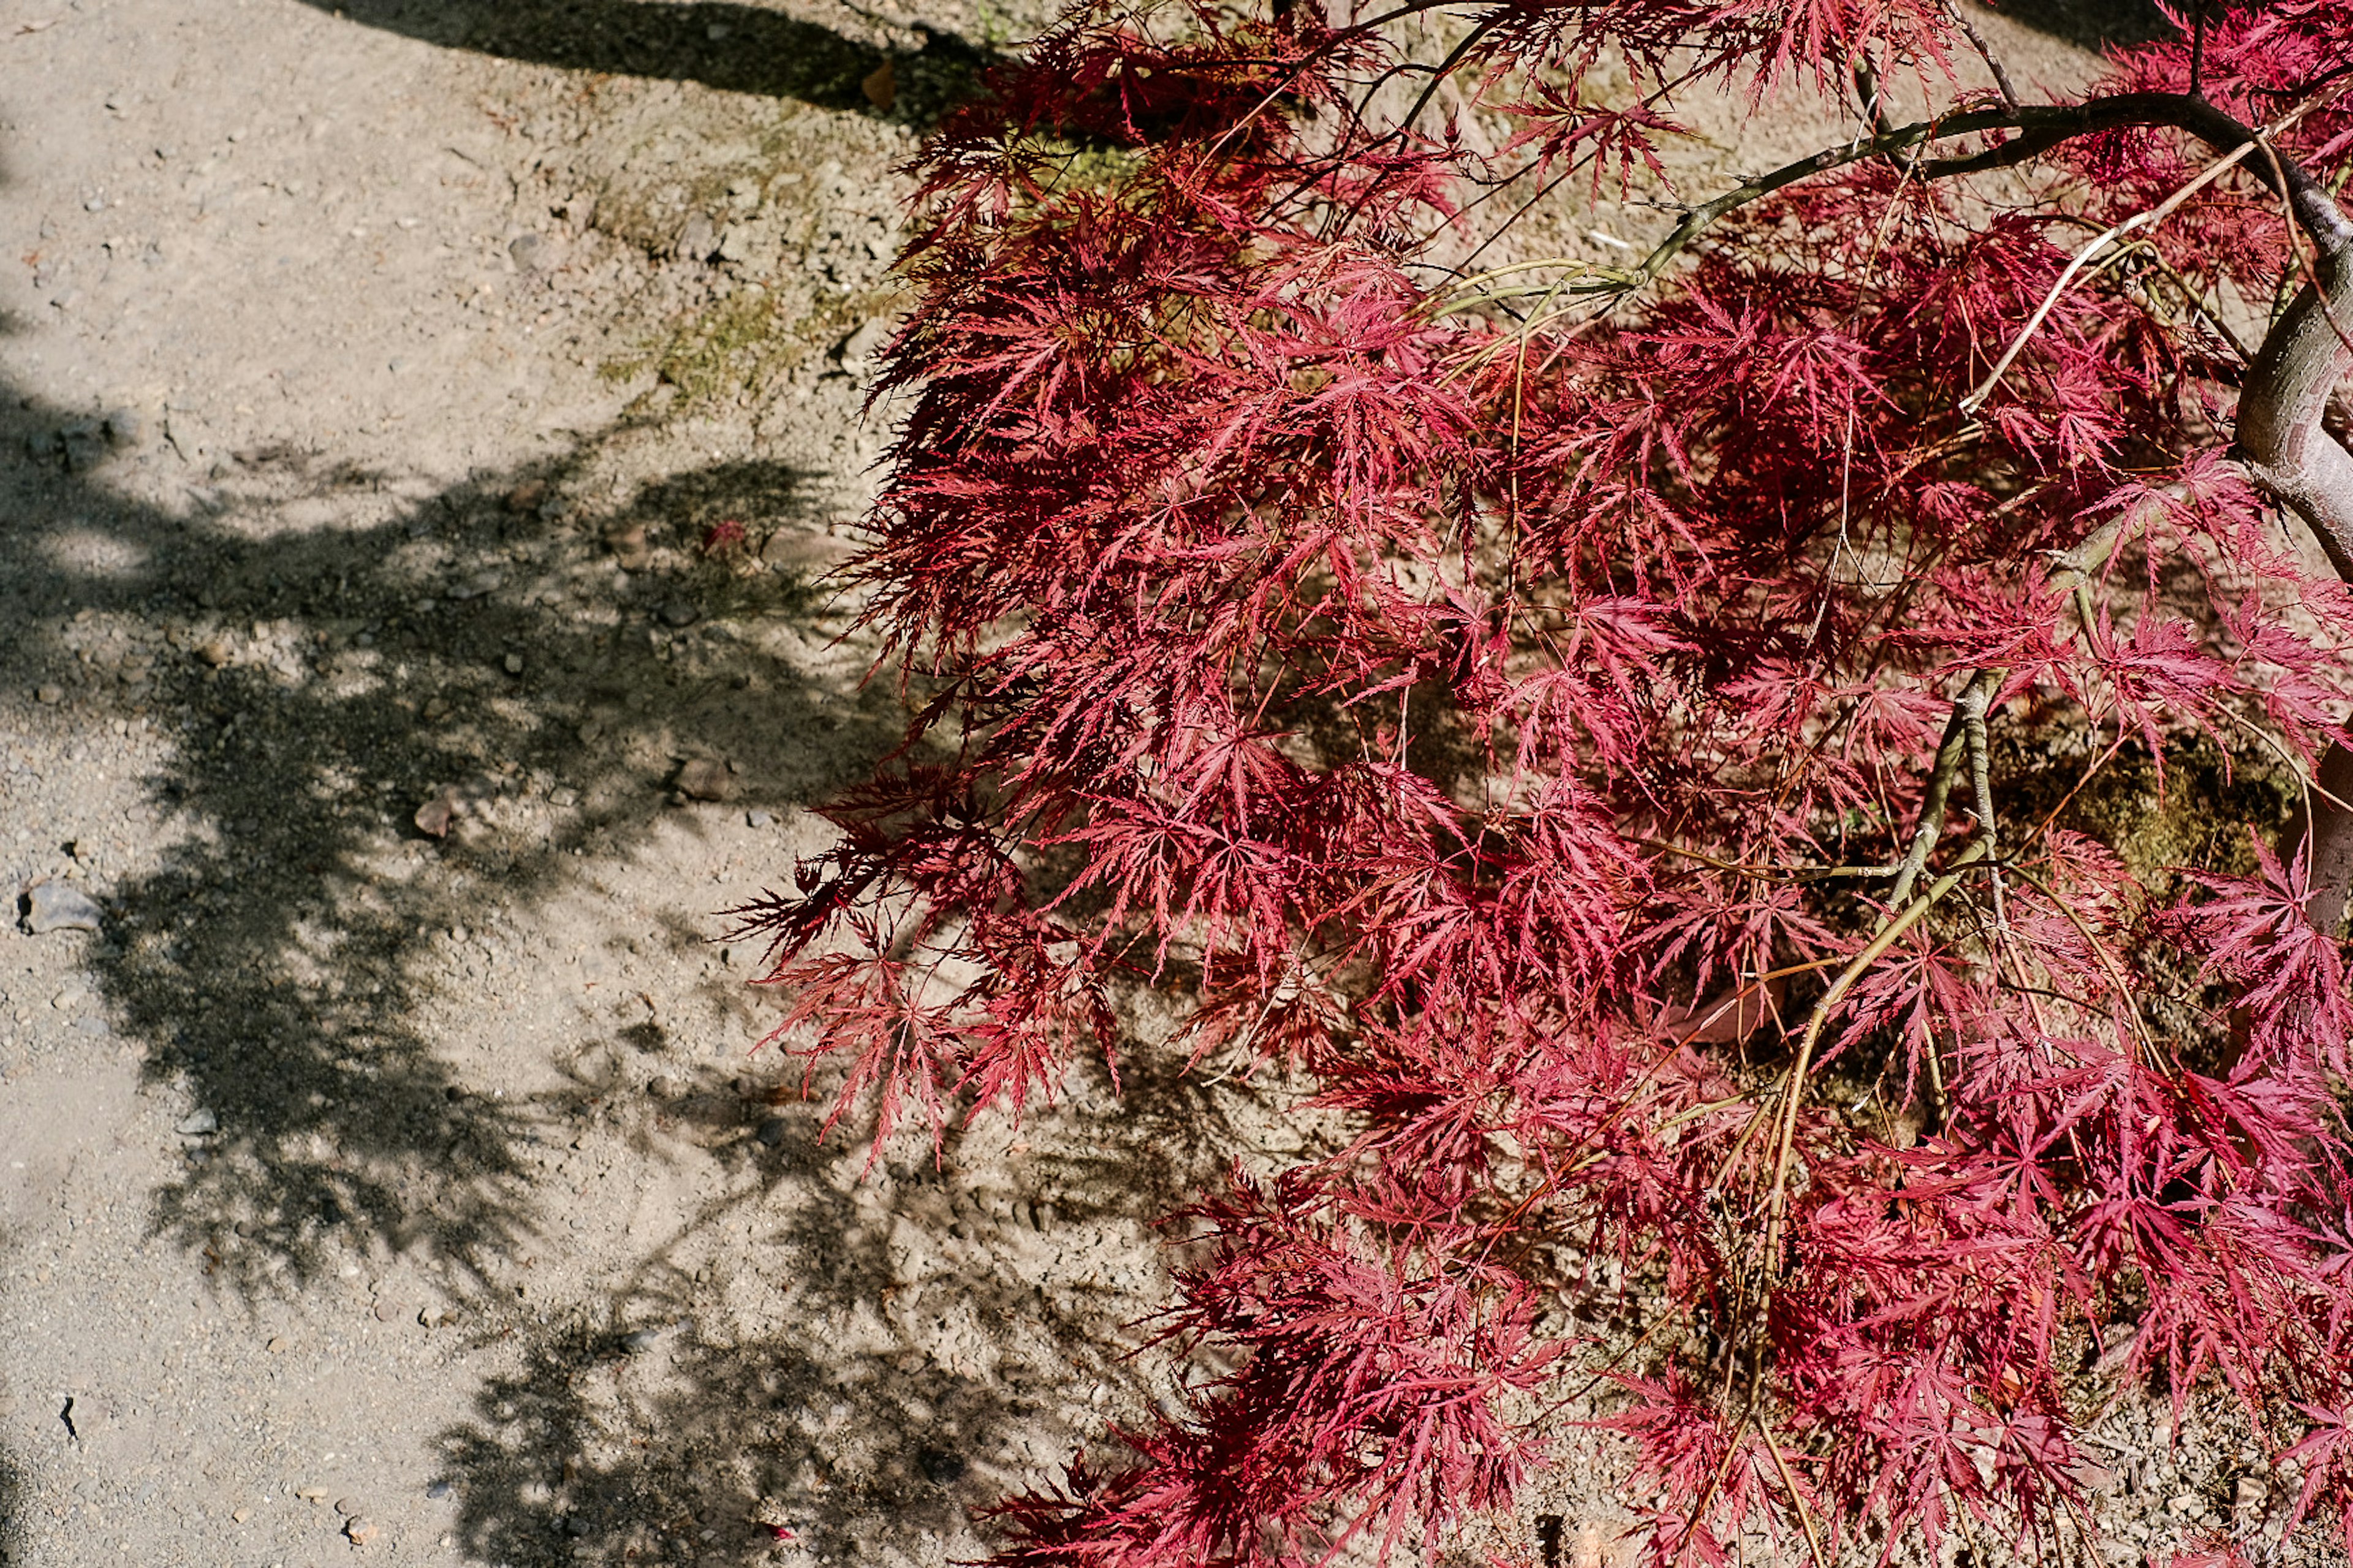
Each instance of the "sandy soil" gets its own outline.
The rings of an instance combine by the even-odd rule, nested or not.
[[[914,1563],[981,1554],[976,1512],[1159,1394],[1123,1328],[1163,1287],[1150,1226],[1227,1147],[1286,1153],[1249,1089],[1131,1065],[1116,1116],[1101,1076],[1080,1075],[1062,1110],[864,1167],[755,1043],[770,1017],[719,917],[825,837],[805,808],[865,771],[904,717],[819,575],[843,554],[882,441],[859,413],[915,131],[1029,16],[977,3],[905,16],[833,5],[239,0],[0,0],[0,891],[94,900],[96,930],[0,931],[0,1563]],[[1573,1464],[1530,1498],[1531,1537],[1552,1561],[1609,1508]],[[2117,1486],[2155,1516],[2186,1486],[2144,1434]],[[2217,1469],[2181,1519],[2232,1504]],[[706,534],[732,521],[743,547],[708,555]]]

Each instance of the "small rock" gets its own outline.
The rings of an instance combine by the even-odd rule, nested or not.
[[[2193,1492],[2181,1492],[2170,1498],[2167,1505],[2168,1510],[2178,1517],[2186,1518],[2199,1510],[2201,1505],[2199,1497]]]
[[[866,368],[873,357],[888,341],[891,331],[889,325],[879,317],[866,321],[847,337],[839,346],[838,355],[845,369],[856,372]]]
[[[789,1131],[786,1119],[779,1117],[772,1117],[764,1121],[755,1133],[756,1139],[765,1145],[772,1148],[779,1146],[786,1141]]]
[[[861,92],[871,105],[878,110],[887,111],[894,106],[896,95],[895,69],[892,60],[887,57],[881,65],[862,79],[860,85]]]
[[[546,498],[548,487],[544,481],[533,479],[519,485],[508,492],[503,499],[503,504],[508,511],[519,514],[532,511],[538,508]]]
[[[680,1086],[675,1079],[667,1075],[658,1075],[648,1083],[647,1091],[652,1099],[661,1101],[669,1101],[677,1098]]]
[[[379,1301],[373,1307],[373,1315],[377,1321],[388,1323],[397,1321],[403,1315],[399,1306],[390,1301]]]
[[[316,1486],[297,1487],[294,1495],[299,1499],[315,1503],[325,1501],[332,1494],[331,1489]]]
[[[104,911],[91,897],[69,884],[51,881],[37,884],[26,892],[21,924],[26,934],[39,935],[63,929],[95,932],[100,929]]]
[[[437,1500],[448,1498],[454,1492],[453,1483],[446,1479],[439,1479],[429,1484],[426,1490],[427,1497]]]
[[[447,696],[438,694],[427,700],[420,716],[427,722],[438,722],[446,718],[454,710],[454,705]]]
[[[232,1510],[231,1515],[232,1522],[240,1525],[248,1521],[251,1517],[251,1510],[240,1508]]]
[[[446,793],[418,806],[413,816],[414,825],[422,833],[438,839],[446,837],[452,822],[459,814],[459,804],[454,796]]]
[[[121,408],[106,413],[101,422],[101,431],[108,443],[117,448],[135,447],[144,439],[145,428],[143,417],[134,409]]]
[[[195,650],[195,656],[204,664],[216,668],[222,668],[230,662],[233,651],[225,640],[214,637],[199,645]]]
[[[773,815],[765,811],[755,810],[746,813],[746,826],[756,829],[762,829],[773,826],[776,820]]]
[[[290,1342],[283,1335],[273,1335],[268,1341],[265,1347],[267,1352],[273,1354],[283,1353],[290,1346]]]
[[[512,242],[508,248],[510,256],[519,267],[528,270],[536,269],[545,258],[544,246],[541,237],[538,234],[526,233]]]
[[[360,1502],[353,1497],[346,1496],[335,1499],[332,1506],[337,1514],[348,1519],[355,1519],[363,1516],[364,1509]]]
[[[346,1519],[343,1532],[354,1545],[365,1545],[377,1536],[378,1529],[372,1521],[361,1517]]]
[[[708,214],[696,210],[686,219],[678,244],[678,254],[681,258],[699,261],[707,259],[715,248],[716,228]]]
[[[63,701],[65,695],[64,687],[54,683],[46,683],[37,689],[35,694],[37,701],[46,705],[56,705]]]
[[[699,607],[686,601],[673,600],[663,605],[659,612],[660,619],[668,626],[681,628],[691,625],[701,616]]]
[[[660,1330],[654,1328],[648,1328],[636,1331],[623,1336],[620,1342],[624,1350],[632,1354],[642,1353],[653,1348],[659,1340]]]
[[[732,794],[733,786],[728,769],[723,762],[708,758],[691,758],[681,765],[675,785],[681,794],[692,799],[713,802],[723,801]]]
[[[644,526],[637,525],[617,530],[607,534],[606,542],[617,562],[625,571],[636,572],[644,570],[651,564],[652,554]]]
[[[199,1108],[175,1124],[175,1132],[189,1136],[207,1136],[218,1131],[218,1121],[216,1113],[208,1109]]]
[[[550,792],[548,798],[550,804],[560,808],[569,808],[577,805],[580,797],[577,791],[568,786],[560,786]],[[594,738],[583,735],[584,741]]]
[[[503,668],[511,676],[520,676],[523,671],[525,665],[524,658],[519,653],[511,652],[504,656],[502,662]]]
[[[495,568],[486,568],[445,589],[444,596],[451,602],[464,602],[490,595],[504,584],[505,575]]]
[[[78,472],[88,471],[101,460],[109,449],[103,420],[93,419],[77,422],[63,428],[58,435],[69,469]]]

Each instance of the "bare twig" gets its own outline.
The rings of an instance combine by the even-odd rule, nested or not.
[[[2005,67],[1967,16],[1966,9],[1968,0],[1953,0],[1948,11],[1956,24],[1989,68],[2004,104],[2014,110],[2020,106],[2021,100]]]

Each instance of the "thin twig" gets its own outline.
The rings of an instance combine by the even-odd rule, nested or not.
[[[2014,110],[2021,103],[2019,95],[2004,66],[1966,15],[1965,7],[1968,0],[1953,0],[1948,12],[1958,27],[1988,66],[1995,80],[1997,88],[2005,105]]]
[[[2112,226],[2078,249],[2037,308],[1979,385],[1959,402],[1957,411],[1967,417],[1981,408],[2078,274],[2097,253],[2120,237],[2161,221],[2200,191],[2219,179],[2263,143],[2259,136],[2219,159],[2158,205]]]

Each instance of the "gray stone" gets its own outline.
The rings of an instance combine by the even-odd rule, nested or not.
[[[509,247],[509,254],[518,266],[527,269],[535,268],[543,258],[544,247],[541,237],[536,234],[526,233],[513,240]]]
[[[110,444],[105,432],[104,422],[97,418],[76,422],[62,428],[58,437],[68,468],[76,472],[86,471],[97,466],[108,452]]]
[[[438,1500],[448,1498],[453,1494],[454,1489],[453,1484],[446,1479],[439,1479],[429,1484],[426,1490],[427,1498]]]
[[[891,328],[883,320],[877,318],[866,321],[844,340],[839,348],[839,357],[845,369],[854,372],[866,368],[890,337]]]
[[[121,408],[106,413],[101,423],[103,435],[110,445],[119,448],[135,447],[144,440],[145,420],[135,409]]]
[[[100,931],[104,913],[98,902],[81,890],[68,884],[51,881],[38,884],[26,894],[22,927],[27,934],[39,935],[60,930],[76,930],[91,932]]]
[[[678,247],[678,253],[681,258],[699,261],[707,259],[714,250],[718,236],[715,226],[707,214],[698,211],[690,215],[683,226]]]
[[[774,826],[776,819],[773,815],[765,811],[754,810],[747,813],[746,819],[747,826],[756,829],[765,829]]]
[[[673,600],[663,605],[659,613],[661,620],[670,626],[681,628],[692,625],[700,616],[700,607],[684,601]]]
[[[783,1144],[790,1132],[785,1118],[772,1117],[764,1121],[755,1133],[756,1139],[765,1145],[773,1148]]]
[[[218,1124],[216,1114],[208,1109],[199,1108],[175,1124],[175,1131],[183,1135],[196,1136],[209,1135],[217,1131]]]
[[[45,683],[37,688],[35,694],[37,700],[45,705],[56,705],[63,701],[65,695],[64,687],[54,683]]]

